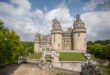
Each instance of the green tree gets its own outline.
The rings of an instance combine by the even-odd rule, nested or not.
[[[91,41],[87,41],[87,45],[93,45],[93,42]]]
[[[105,46],[100,44],[96,44],[92,45],[88,45],[88,49],[87,52],[93,54],[97,57],[101,58],[105,58],[104,52],[105,50]]]
[[[107,59],[110,60],[110,43],[106,45],[105,46],[105,52],[104,52]]]
[[[4,23],[0,20],[0,65],[2,65],[6,64],[13,63],[17,62],[18,58],[18,56],[23,55],[23,49],[24,47],[20,41],[20,39],[19,35],[16,34],[13,30],[11,31],[4,27]]]
[[[23,42],[23,43],[25,50],[25,55],[29,55],[30,53],[33,54],[34,52],[34,42]]]

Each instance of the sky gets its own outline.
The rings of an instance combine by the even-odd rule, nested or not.
[[[80,14],[81,18],[85,23],[85,27],[87,28],[87,40],[95,41],[96,40],[105,40],[110,39],[110,0],[0,0],[0,20],[2,20],[5,24],[5,26],[11,30],[13,30],[18,34],[20,35],[22,41],[33,41],[34,39],[34,37],[37,32],[42,34],[43,35],[49,34],[52,32],[50,32],[52,25],[52,19],[54,19],[56,17],[62,26],[62,28],[65,32],[66,31],[68,27],[73,27],[74,19],[75,21],[75,16],[78,14]]]

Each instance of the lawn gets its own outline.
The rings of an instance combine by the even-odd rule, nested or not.
[[[71,52],[60,52],[59,60],[62,61],[86,61],[86,59],[81,53]]]
[[[103,66],[99,65],[99,69],[102,71],[103,75],[110,75],[110,69],[107,68]]]
[[[96,61],[100,61],[100,59],[92,56],[91,59]]]
[[[102,71],[103,75],[110,75],[110,69],[103,65],[99,65],[101,64],[98,65],[100,70]],[[105,60],[98,58],[94,57],[91,57],[92,60],[96,60],[95,61],[104,63],[105,61]]]
[[[32,54],[33,55],[26,56],[26,58],[35,59],[40,59],[42,55],[41,51],[40,53]]]
[[[69,74],[57,73],[57,75],[67,75]]]
[[[106,62],[104,61],[106,60],[95,57],[92,56],[91,59],[98,62],[102,63]]]

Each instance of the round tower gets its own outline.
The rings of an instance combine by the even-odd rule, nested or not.
[[[35,36],[34,43],[34,53],[37,53],[40,49],[40,38],[41,36],[38,32]]]
[[[53,23],[51,33],[51,45],[53,50],[58,50],[62,49],[62,31],[61,26],[57,19],[55,19],[57,18],[53,19]]]
[[[74,50],[78,50],[85,53],[86,51],[86,29],[84,25],[85,25],[83,21],[81,19],[79,14],[77,15],[76,16],[76,20],[74,22],[73,35],[73,48]]]

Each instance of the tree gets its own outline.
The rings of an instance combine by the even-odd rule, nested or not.
[[[92,41],[88,41],[87,44],[88,45],[93,45],[93,42]]]
[[[110,40],[98,40],[94,42],[94,44],[98,44],[105,45],[109,43],[110,43]]]
[[[25,50],[25,54],[23,55],[29,55],[30,53],[33,54],[34,52],[34,42],[22,42],[24,46]]]
[[[107,59],[110,60],[110,43],[106,45],[105,46],[105,52],[104,52]]]
[[[88,49],[87,52],[93,54],[94,54],[94,56],[101,58],[105,58],[104,52],[105,48],[104,50],[105,46],[100,44],[95,44],[93,45],[88,45]]]
[[[13,31],[7,30],[9,29],[4,27],[4,23],[0,20],[0,65],[2,65],[12,63],[16,63],[18,59],[18,55],[19,56],[23,54],[23,49],[24,47],[20,41],[20,38],[18,34],[17,34],[12,30]]]

